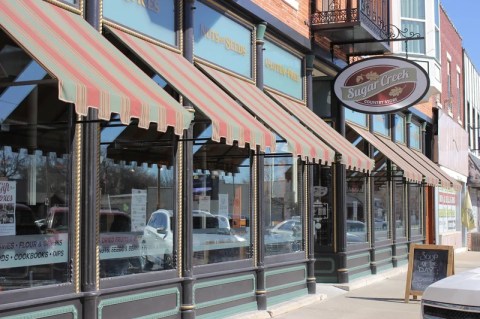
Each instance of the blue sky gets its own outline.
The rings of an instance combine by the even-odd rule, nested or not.
[[[479,21],[480,5],[480,0],[441,0],[441,3],[455,27],[462,37],[463,45],[468,55],[474,64],[478,72],[480,72],[480,39],[478,31],[480,25]]]

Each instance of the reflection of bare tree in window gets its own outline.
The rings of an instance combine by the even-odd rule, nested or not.
[[[131,193],[132,189],[145,189],[157,183],[157,176],[150,173],[149,169],[142,166],[128,165],[120,163],[116,163],[109,159],[104,159],[100,168],[100,186],[104,193],[109,194],[124,194]],[[166,179],[164,183],[173,183],[166,177],[161,177]]]
[[[23,156],[19,153],[15,153],[8,151],[3,147],[0,151],[0,177],[10,179],[17,179],[22,177],[26,175],[25,173],[28,163],[28,156]]]

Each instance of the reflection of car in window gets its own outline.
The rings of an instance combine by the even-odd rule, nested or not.
[[[151,214],[150,218],[144,230],[142,241],[142,254],[145,270],[157,269],[169,269],[173,267],[173,244],[174,212],[163,209],[159,209]],[[235,235],[230,226],[228,217],[220,215],[214,215],[208,212],[199,210],[192,210],[194,241],[194,253],[197,248],[199,251],[210,250],[212,244],[227,245],[222,249],[225,254],[227,249],[230,249],[229,244],[233,244],[232,248],[237,248],[239,243],[244,242],[245,239]],[[212,252],[208,254],[209,262],[223,261],[221,260],[215,260],[215,253]]]
[[[352,220],[347,220],[346,223],[347,238],[347,242],[352,242],[350,243],[359,242],[366,242],[367,240],[367,233],[366,224],[360,221]]]
[[[267,254],[274,254],[289,253],[301,250],[302,230],[302,224],[301,219],[297,216],[295,216],[290,219],[285,220],[266,230],[265,241],[266,250]]]

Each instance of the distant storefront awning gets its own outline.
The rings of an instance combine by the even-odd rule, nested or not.
[[[125,124],[129,123],[131,118],[139,118],[139,127],[148,128],[151,122],[157,123],[159,131],[165,132],[168,127],[173,127],[177,135],[182,134],[184,129],[188,128],[193,116],[168,94],[157,87],[159,86],[138,68],[80,16],[43,1],[11,0],[1,0],[0,5],[0,15],[1,27],[51,74],[59,80],[59,99],[74,104],[79,115],[86,115],[89,107],[99,109],[99,119],[109,120],[112,112],[120,114],[121,121]]]
[[[378,137],[368,131],[353,124],[348,123],[348,126],[361,136],[383,154],[399,167],[403,172],[404,176],[407,180],[419,183],[422,183],[423,179],[422,173],[418,171],[415,167],[410,164],[408,160],[402,157],[388,144],[383,141]]]
[[[275,147],[275,136],[271,131],[258,121],[193,65],[180,54],[114,28],[110,26],[110,31],[150,66],[176,90],[186,98],[212,121],[213,130],[212,139],[219,142],[221,138],[225,138],[227,144],[231,145],[236,140],[241,148],[247,143],[254,149],[257,144],[263,151],[268,147],[273,151]]]
[[[421,171],[427,174],[431,174],[436,177],[439,181],[439,186],[446,188],[453,188],[456,190],[460,190],[463,186],[455,180],[448,176],[437,164],[432,161],[422,153],[418,151],[409,148],[404,145],[396,144],[398,146],[409,156],[413,159],[413,163],[418,164]]]
[[[480,159],[474,155],[473,154],[469,154],[469,175],[467,181],[467,186],[478,188],[480,188]]]
[[[404,171],[404,174],[407,179],[418,182],[423,180],[418,176],[422,176],[425,183],[431,186],[440,186],[447,188],[461,189],[461,185],[447,175],[433,162],[423,154],[418,151],[413,150],[404,145],[395,143],[390,139],[380,136],[375,135],[366,130],[359,127],[353,124],[347,124],[353,129]]]
[[[208,66],[202,64],[199,67],[209,74],[212,79],[237,99],[253,114],[286,140],[289,152],[296,156],[313,161],[327,163],[334,162],[335,152],[322,141],[288,113],[252,83],[235,76],[228,74]]]
[[[375,164],[373,159],[371,159],[349,142],[346,138],[341,135],[314,113],[309,108],[302,104],[293,100],[271,91],[266,92],[290,113],[296,117],[310,129],[330,147],[343,156],[341,158],[341,163],[346,165],[346,167],[352,170],[363,171],[372,171]]]

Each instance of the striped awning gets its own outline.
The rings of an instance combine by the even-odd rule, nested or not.
[[[335,152],[304,126],[277,104],[262,91],[253,84],[236,76],[230,75],[208,66],[202,64],[198,66],[208,74],[212,79],[242,103],[249,111],[271,128],[287,142],[288,152],[303,159],[317,162],[330,163],[334,162]]]
[[[340,134],[325,122],[311,110],[303,104],[268,90],[267,93],[290,113],[296,117],[311,130],[329,146],[341,155],[341,163],[346,165],[346,167],[352,170],[365,171],[369,171],[373,170],[375,164],[373,159],[371,159],[361,151],[350,143],[347,139]]]
[[[58,79],[60,100],[75,104],[76,112],[81,115],[86,115],[89,107],[99,109],[99,119],[109,120],[112,112],[119,113],[122,123],[128,124],[132,118],[139,118],[139,127],[148,128],[151,122],[157,123],[157,130],[165,132],[168,127],[173,127],[177,135],[182,134],[184,129],[188,128],[194,115],[187,111],[103,37],[80,16],[43,1],[19,0],[0,0],[0,16],[1,28],[8,34],[54,77]]]
[[[453,188],[459,191],[462,187],[462,185],[452,178],[446,173],[435,163],[422,153],[418,151],[411,149],[404,145],[397,145],[408,154],[412,158],[413,162],[418,164],[435,176],[439,181],[439,186],[446,188]]]
[[[268,147],[273,152],[275,148],[275,136],[271,131],[258,121],[241,106],[216,85],[206,76],[180,54],[119,30],[112,27],[108,29],[118,38],[150,66],[176,90],[185,97],[200,111],[210,118],[212,122],[212,140],[219,142],[221,138],[225,138],[227,144],[232,145],[236,140],[239,147],[244,147],[247,142],[253,149],[256,144],[264,151]]]
[[[407,180],[419,183],[422,183],[423,179],[423,175],[405,159],[398,154],[393,148],[396,144],[392,142],[393,145],[387,142],[387,143],[368,131],[353,124],[348,123],[347,125],[366,140],[366,141],[372,145],[380,152],[388,158],[400,168],[403,172],[404,176]]]

